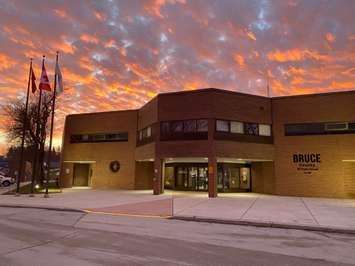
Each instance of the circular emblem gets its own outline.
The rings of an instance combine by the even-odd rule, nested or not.
[[[120,163],[117,161],[111,161],[110,164],[110,170],[113,172],[118,172],[120,168]]]

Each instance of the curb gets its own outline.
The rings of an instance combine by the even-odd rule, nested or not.
[[[71,208],[59,207],[41,206],[34,206],[15,204],[0,204],[0,209],[1,207],[6,208],[18,208],[37,209],[47,210],[58,211],[75,212],[82,213],[88,213],[84,210]]]
[[[187,221],[201,222],[221,224],[238,225],[244,226],[265,227],[271,228],[288,229],[303,230],[307,231],[324,232],[329,233],[350,234],[355,234],[355,229],[349,229],[332,227],[320,226],[289,224],[270,222],[253,221],[247,220],[224,220],[211,218],[207,218],[192,216],[173,216],[167,219]]]

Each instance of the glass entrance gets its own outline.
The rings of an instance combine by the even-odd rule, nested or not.
[[[170,189],[182,190],[199,191],[208,191],[208,169],[207,164],[189,163],[190,164],[180,163],[175,163],[173,164],[166,164],[164,182],[165,188]]]
[[[225,163],[219,163],[217,168],[217,177],[218,179],[217,188],[219,192],[235,192],[250,191],[251,189],[250,165],[245,164]]]

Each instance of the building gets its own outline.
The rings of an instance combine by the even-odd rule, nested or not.
[[[138,110],[119,111],[69,115],[66,119],[63,140],[61,183],[63,187],[79,186],[106,187],[129,189],[153,189],[154,194],[161,194],[165,189],[207,191],[210,197],[216,197],[219,192],[229,192],[248,191],[280,195],[334,197],[355,197],[355,91],[269,98],[211,88],[201,90],[160,94]]]

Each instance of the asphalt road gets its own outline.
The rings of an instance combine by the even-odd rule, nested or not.
[[[152,218],[117,216],[93,214],[86,215],[81,213],[52,211],[32,209],[0,208],[0,265],[151,265],[305,265],[348,265],[355,262],[355,235],[329,234],[294,230],[263,228],[190,222]]]

